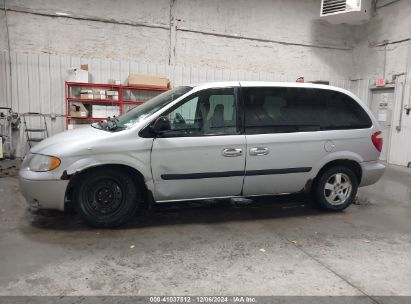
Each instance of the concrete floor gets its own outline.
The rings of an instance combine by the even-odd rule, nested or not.
[[[358,203],[341,213],[321,212],[306,204],[297,197],[266,198],[251,202],[224,201],[160,206],[144,218],[138,218],[127,227],[113,230],[95,230],[84,225],[76,216],[57,212],[29,212],[26,207],[15,177],[0,178],[0,295],[218,295],[411,295],[411,169],[389,167],[379,184],[360,189]]]

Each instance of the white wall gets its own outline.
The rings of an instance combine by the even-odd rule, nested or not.
[[[384,57],[385,49],[384,42],[388,43],[387,47],[386,66],[386,76],[387,80],[391,80],[393,74],[406,72],[406,65],[408,45],[410,44],[411,32],[411,1],[407,0],[402,0],[377,9],[374,17],[364,26],[355,28],[355,45],[353,55],[354,66],[353,73],[353,78],[362,78],[366,77],[371,78],[382,77],[384,69]],[[379,0],[377,6],[382,6],[390,1]]]
[[[258,1],[236,0],[160,0],[156,1],[142,0],[135,1],[85,0],[60,1],[48,0],[6,0],[10,37],[11,51],[33,52],[77,56],[156,63],[167,63],[199,67],[236,69],[271,72],[276,72],[297,77],[303,75],[310,79],[348,78],[352,67],[352,52],[353,44],[348,25],[330,25],[318,20],[321,0],[262,0]],[[54,12],[66,12],[72,18],[57,17]]]
[[[0,9],[0,51],[8,50],[7,38],[6,19],[5,11],[3,10],[2,12]]]
[[[356,42],[353,53],[353,59],[354,65],[353,74],[353,78],[369,78],[373,84],[376,78],[384,78],[384,69],[386,82],[392,82],[394,75],[402,74],[406,73],[407,75],[399,76],[396,80],[395,105],[393,109],[393,114],[391,132],[391,143],[388,155],[388,161],[393,164],[406,165],[411,161],[411,115],[406,115],[404,110],[400,108],[402,99],[406,105],[410,103],[411,63],[411,1],[407,0],[403,0],[389,4],[392,1],[384,0],[379,0],[376,6],[383,6],[376,10],[375,16],[364,26],[356,28]],[[397,132],[396,127],[400,125],[400,116],[402,116],[401,130]]]
[[[257,71],[266,71],[279,72],[288,75],[304,75],[310,78],[348,78],[352,65],[351,49],[352,43],[348,26],[344,25],[336,26],[331,26],[319,20],[320,1],[314,0],[299,1],[291,0],[282,1],[262,0],[257,2],[244,0],[236,1],[226,1],[176,0],[176,18],[180,19],[176,28],[182,30],[177,32],[176,56],[176,62],[181,64],[215,66],[227,68],[232,67]],[[248,39],[233,39],[232,36],[243,37]],[[334,47],[334,49],[321,48],[321,46]],[[198,34],[203,31],[208,34]],[[220,37],[226,34],[230,37]]]

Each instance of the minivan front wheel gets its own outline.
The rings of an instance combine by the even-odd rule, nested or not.
[[[119,170],[101,168],[86,173],[77,184],[74,190],[74,195],[76,203],[76,208],[80,216],[90,225],[96,227],[113,227],[122,225],[131,219],[136,213],[140,200],[136,186],[131,176]]]
[[[346,208],[354,201],[358,187],[357,177],[352,170],[346,167],[339,166],[337,167],[333,167],[324,172],[319,178],[319,179],[314,190],[314,197],[320,208],[327,210],[339,211]]]

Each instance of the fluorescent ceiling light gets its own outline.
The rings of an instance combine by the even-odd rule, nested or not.
[[[70,14],[62,12],[55,12],[56,15],[61,16],[69,16]]]

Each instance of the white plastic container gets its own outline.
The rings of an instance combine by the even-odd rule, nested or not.
[[[67,81],[69,82],[73,82],[88,83],[89,81],[89,72],[81,69],[72,67],[67,70],[68,72]]]

